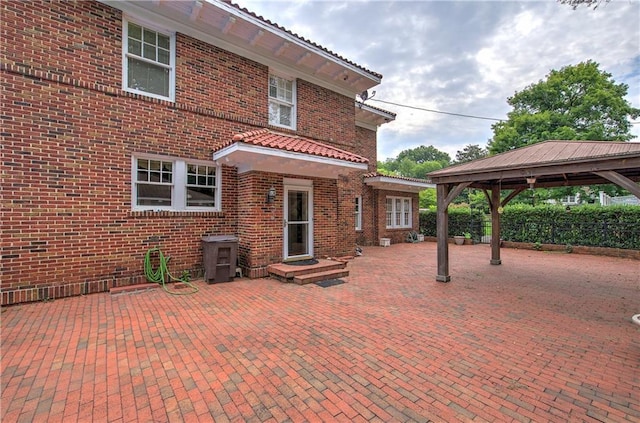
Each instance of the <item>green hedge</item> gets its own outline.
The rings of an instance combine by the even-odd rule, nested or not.
[[[505,207],[501,219],[501,238],[507,241],[549,244],[591,246],[640,250],[640,207],[632,206],[614,206],[602,207],[598,205],[583,205],[567,209],[563,206],[551,205],[535,206],[520,204]],[[490,229],[485,229],[485,224],[480,222],[486,219],[480,211],[467,208],[453,208],[449,208],[449,235],[452,236],[471,231],[473,239],[479,240],[481,236],[490,234]],[[436,210],[429,210],[420,212],[420,232],[427,236],[436,236]]]
[[[533,207],[529,205],[513,205],[505,208],[501,218],[501,237],[505,240],[520,242],[538,242],[544,244],[575,245],[631,249],[640,249],[640,207],[630,206],[614,206],[602,207],[598,205],[584,205],[567,209],[563,206],[547,205]]]
[[[472,210],[467,207],[451,207],[449,210],[449,236],[462,235],[469,232],[474,240],[479,241],[483,234],[484,226],[483,222],[484,218],[484,213],[480,210],[474,209]],[[436,226],[437,214],[435,209],[429,209],[420,211],[420,233],[426,236],[436,236]]]

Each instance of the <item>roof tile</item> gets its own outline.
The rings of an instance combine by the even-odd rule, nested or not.
[[[376,172],[372,172],[364,175],[364,178],[382,177],[395,179],[400,180],[415,182],[422,183],[430,183],[432,182],[428,179],[424,179],[408,177],[401,176],[395,175],[387,175]]]
[[[438,177],[459,174],[474,173],[519,168],[530,168],[545,165],[557,165],[585,161],[592,161],[609,157],[637,156],[640,152],[640,143],[616,141],[601,141],[549,140],[502,153],[434,171],[429,173],[428,177]]]
[[[256,130],[243,133],[235,134],[232,141],[225,144],[223,148],[235,142],[243,142],[251,145],[301,153],[347,161],[358,163],[368,163],[368,159],[350,152],[313,140],[293,135],[289,135],[275,132],[265,128],[264,129]]]
[[[226,3],[245,13],[247,13],[255,18],[260,20],[265,23],[272,26],[277,29],[285,32],[314,47],[318,48],[336,58],[354,66],[380,79],[382,78],[382,75],[370,70],[347,59],[334,52],[291,31],[247,9],[236,4],[230,0],[222,0]]]

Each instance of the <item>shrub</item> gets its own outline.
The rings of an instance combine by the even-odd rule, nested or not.
[[[484,221],[484,215],[482,211],[466,207],[449,207],[449,235],[452,236],[469,234],[469,237],[475,240],[480,240],[483,235]],[[437,213],[435,209],[430,209],[420,211],[420,233],[426,236],[436,236],[436,229]]]
[[[550,244],[565,245],[568,252],[577,245],[640,250],[640,207],[624,205],[603,207],[598,205],[581,205],[569,209],[559,205],[542,205],[534,206],[522,204],[514,204],[504,208],[501,218],[501,238],[507,241],[541,244]],[[477,209],[471,210],[467,207],[449,207],[449,236],[461,235],[469,231],[473,239],[478,240],[484,235],[490,234],[490,230],[485,231],[484,215]],[[434,209],[420,212],[420,232],[426,236],[436,236],[436,224],[437,214]]]
[[[616,206],[602,207],[598,205],[585,205],[567,209],[563,206],[553,205],[534,206],[520,204],[506,207],[501,217],[501,237],[506,240],[518,242],[531,242],[535,241],[545,244],[596,246],[613,248],[640,249],[640,207],[630,206]]]

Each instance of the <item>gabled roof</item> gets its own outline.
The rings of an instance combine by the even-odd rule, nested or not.
[[[580,185],[607,184],[612,182],[602,177],[601,172],[614,171],[620,175],[634,181],[640,180],[640,143],[616,141],[563,141],[553,140],[538,143],[499,154],[431,172],[427,175],[435,184],[471,182],[470,187],[479,188],[488,188],[499,180],[503,189],[513,189],[527,185],[527,178],[536,177],[536,187],[546,187]]]
[[[158,0],[148,1],[124,0],[97,0],[126,13],[125,14],[134,18],[138,18],[167,30],[179,32],[267,66],[275,71],[282,72],[292,77],[300,78],[348,96],[352,96],[380,84],[382,76],[290,31],[227,0],[203,0],[181,1]]]
[[[626,156],[634,157],[640,155],[640,143],[633,143],[618,141],[569,141],[549,140],[488,157],[434,171],[429,173],[429,177],[439,177],[451,174],[461,174],[474,172],[516,169],[538,167],[542,165],[555,165],[559,164],[595,161],[609,157],[614,157],[618,158]]]
[[[395,120],[396,114],[392,112],[371,106],[359,101],[355,101],[355,115],[356,125],[372,130],[377,130],[377,127],[385,123]]]
[[[367,170],[368,159],[353,153],[307,138],[275,132],[266,128],[237,134],[213,154],[213,159],[219,163],[237,167],[239,173],[251,171],[259,171],[321,177],[335,179],[340,175],[356,170]]]
[[[229,4],[237,9],[242,11],[270,25],[279,30],[287,33],[310,45],[319,49],[343,61],[361,69],[362,70],[381,79],[383,75],[372,71],[347,59],[332,51],[287,29],[263,17],[252,12],[245,8],[243,8],[229,0],[220,0],[225,3]]]
[[[261,129],[234,135],[233,140],[224,146],[241,141],[247,144],[312,155],[348,161],[356,163],[368,163],[368,159],[341,149],[306,138],[295,135],[290,135],[276,132],[266,129]]]
[[[437,187],[428,180],[398,176],[384,175],[376,172],[372,172],[364,175],[364,183],[376,189],[383,189],[392,191],[411,192],[418,192],[428,188],[433,188]]]

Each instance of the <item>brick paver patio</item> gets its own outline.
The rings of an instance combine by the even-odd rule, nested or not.
[[[427,421],[605,422],[640,421],[640,330],[629,318],[640,311],[640,262],[629,259],[509,249],[502,249],[502,266],[491,266],[489,246],[450,246],[452,282],[446,284],[435,282],[435,242],[364,248],[364,255],[349,263],[350,275],[344,284],[326,288],[286,284],[269,279],[253,280],[243,279],[215,286],[197,282],[201,292],[188,296],[172,296],[159,289],[132,294],[99,294],[3,308],[1,318],[2,339],[1,422],[118,422],[212,421],[283,422],[347,421],[352,422]]]

